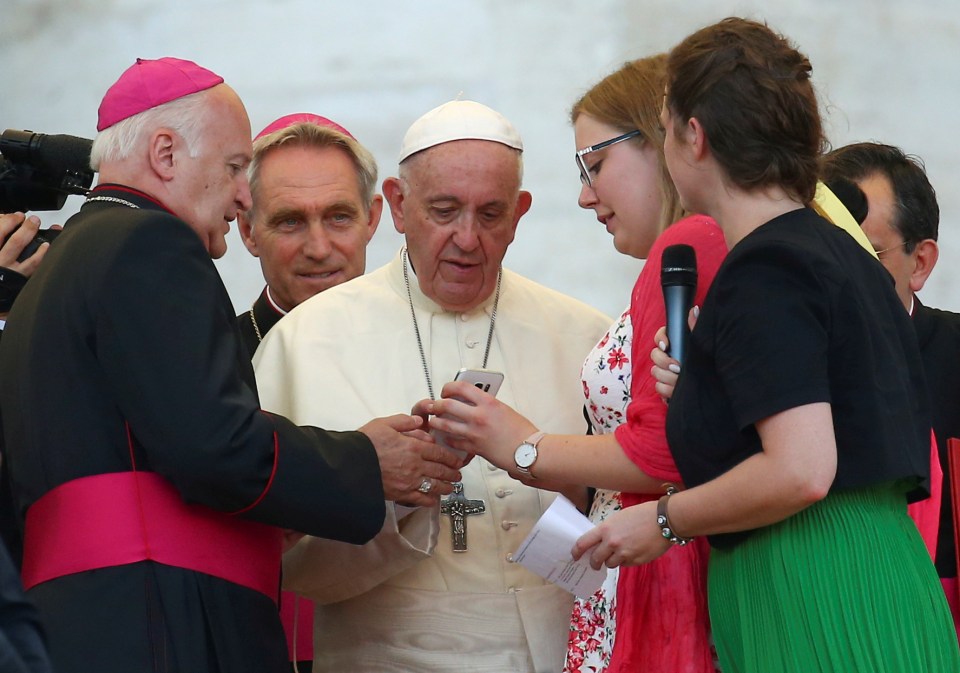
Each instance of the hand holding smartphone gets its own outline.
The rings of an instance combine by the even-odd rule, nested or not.
[[[473,369],[463,368],[457,372],[454,378],[455,381],[465,381],[470,383],[479,389],[491,395],[496,396],[504,379],[504,374],[496,371],[483,369]],[[438,443],[462,458],[467,455],[465,451],[453,448],[447,445],[444,439],[443,433],[436,431],[431,431],[437,442]]]

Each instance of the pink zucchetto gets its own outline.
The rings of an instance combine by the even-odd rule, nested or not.
[[[120,77],[107,91],[99,107],[97,130],[102,131],[127,118],[176,99],[211,88],[224,82],[223,78],[191,61],[170,57],[165,57],[156,60],[140,59],[123,73]]]
[[[255,140],[259,139],[264,136],[299,123],[309,123],[333,129],[355,140],[354,136],[346,129],[337,123],[325,117],[309,113],[296,113],[284,116],[272,122],[256,135]]]

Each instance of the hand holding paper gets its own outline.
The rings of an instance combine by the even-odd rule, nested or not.
[[[598,590],[606,577],[607,569],[595,570],[590,567],[588,558],[582,558],[578,561],[573,560],[570,551],[576,541],[595,525],[561,494],[544,513],[514,555],[514,560],[533,572],[581,598],[589,597]]]

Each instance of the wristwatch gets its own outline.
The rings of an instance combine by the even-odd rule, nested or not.
[[[517,448],[514,455],[516,468],[519,472],[532,477],[531,470],[538,457],[538,452],[537,445],[547,433],[539,431],[533,434],[523,441]]]

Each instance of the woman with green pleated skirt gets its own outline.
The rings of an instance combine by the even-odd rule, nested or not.
[[[665,430],[684,485],[665,484],[665,496],[615,513],[576,542],[574,556],[588,554],[594,567],[645,563],[702,534],[709,539],[708,604],[721,670],[725,673],[960,673],[958,638],[933,564],[906,506],[929,495],[931,423],[916,334],[889,276],[857,227],[841,228],[842,218],[817,188],[817,166],[824,142],[809,60],[764,24],[732,17],[694,33],[670,52],[663,113],[666,162],[685,209],[715,218],[730,249],[699,310],[681,363],[667,356],[666,330],[653,357],[658,389],[670,402]]]
[[[785,672],[821,671],[886,673],[924,671],[957,671],[956,636],[936,573],[914,523],[904,512],[904,494],[886,485],[839,492],[781,522],[765,528],[732,549],[712,551],[708,583],[714,633],[724,673],[744,671]]]

